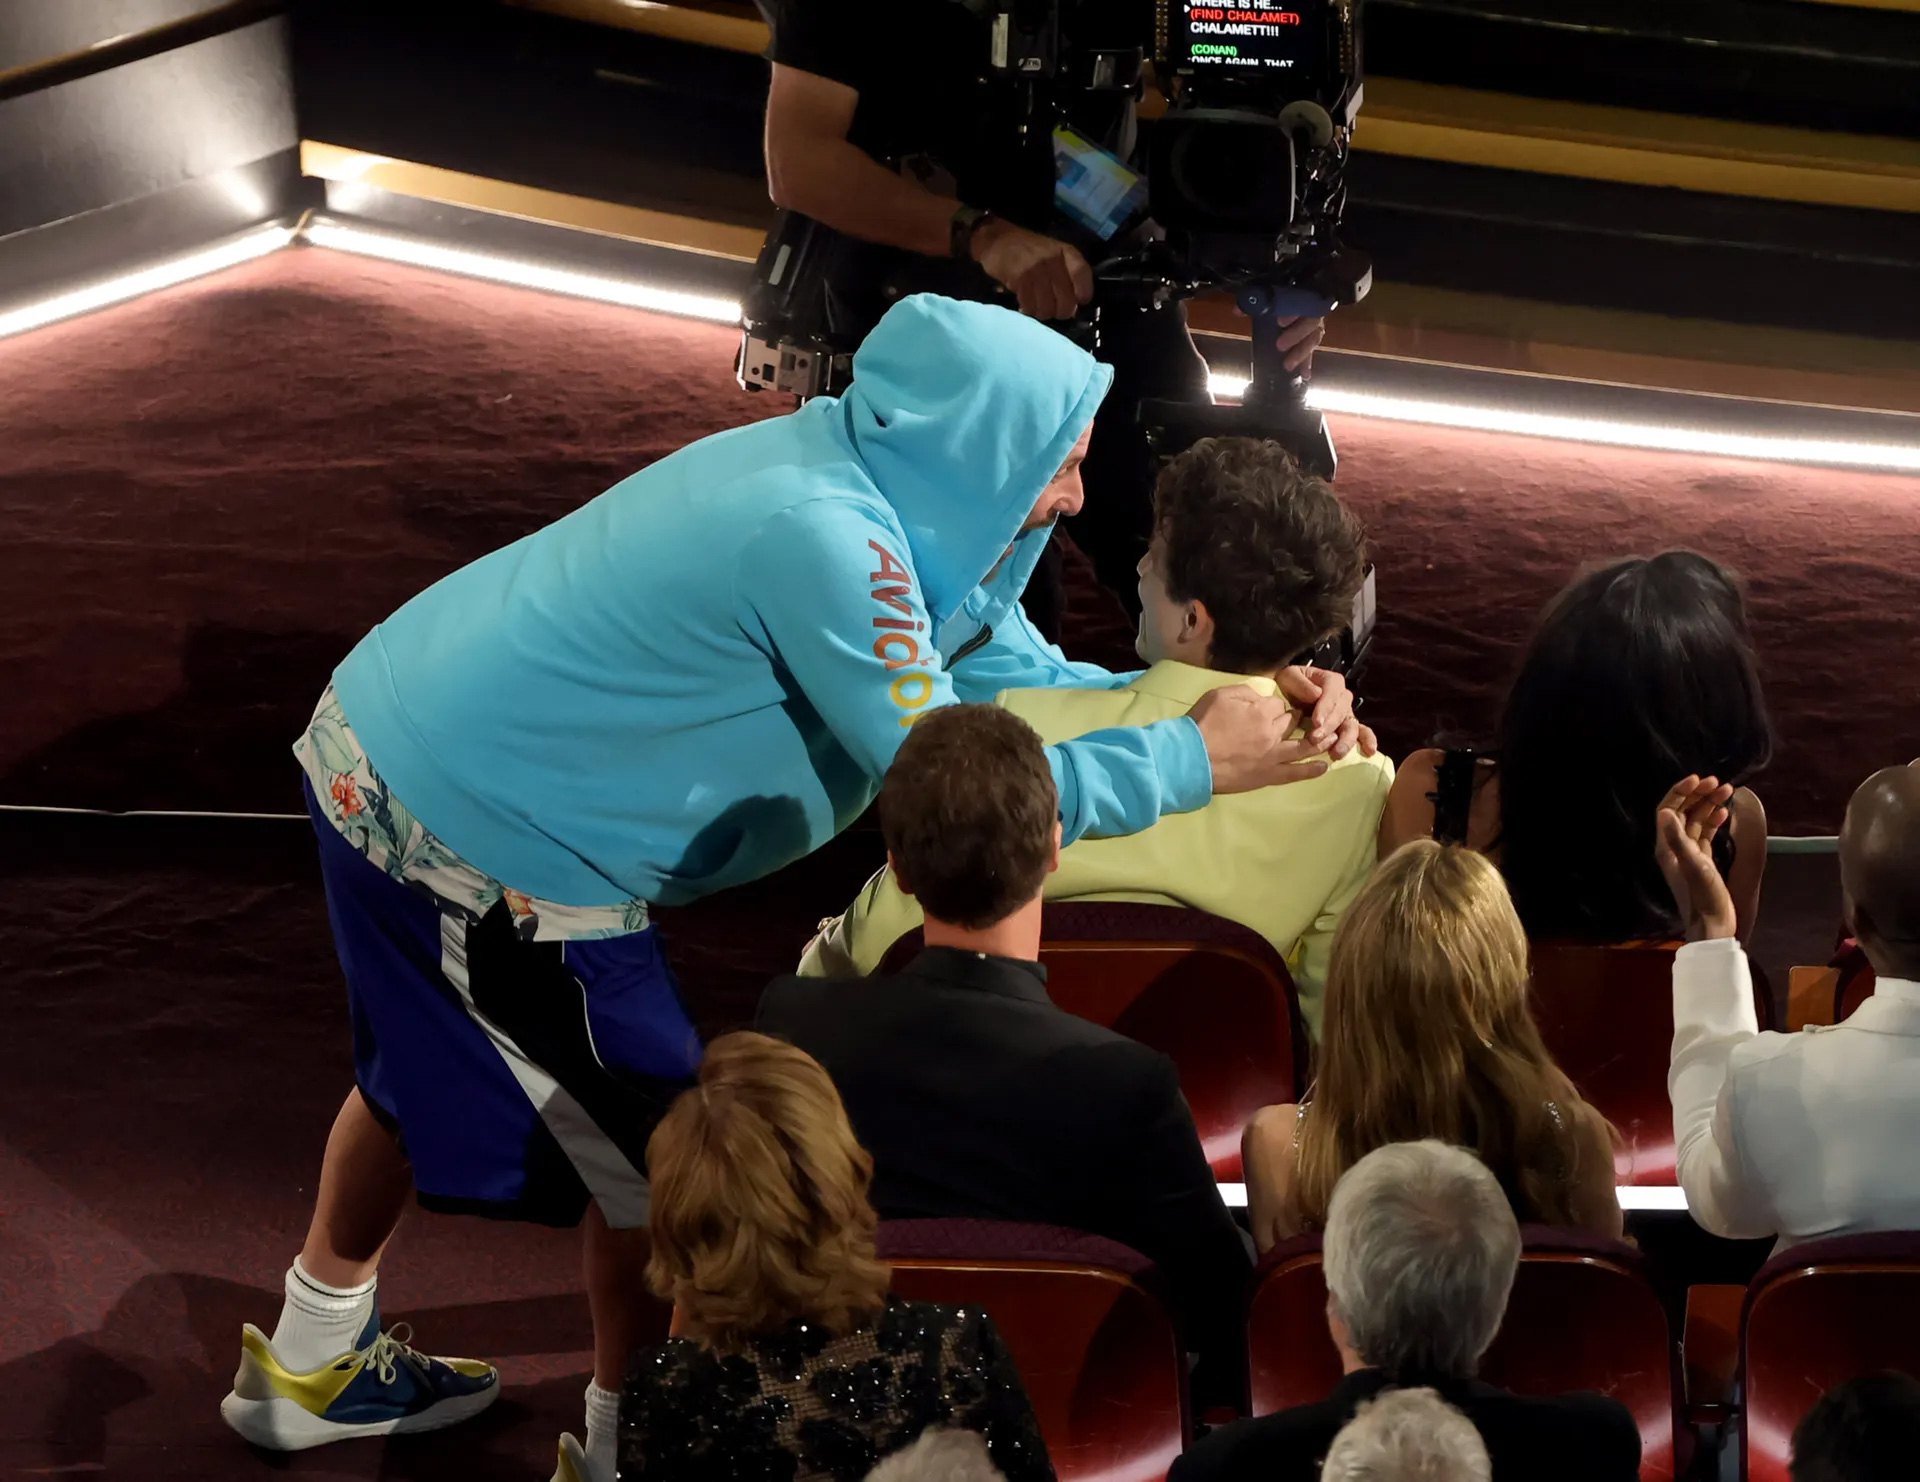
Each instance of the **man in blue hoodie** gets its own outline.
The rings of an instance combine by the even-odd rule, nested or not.
[[[1121,683],[1039,641],[1016,602],[1058,516],[1079,509],[1078,462],[1112,373],[1061,337],[1007,310],[923,296],[896,305],[861,349],[847,394],[689,445],[548,527],[446,577],[374,629],[342,663],[298,744],[352,1014],[357,1078],[329,1138],[311,1230],[286,1279],[286,1304],[272,1337],[246,1326],[240,1370],[222,1413],[249,1440],[278,1449],[448,1425],[484,1409],[499,1393],[490,1365],[424,1356],[380,1328],[374,1273],[410,1194],[427,1207],[585,1227],[587,1283],[597,1342],[585,1447],[563,1437],[559,1478],[611,1478],[617,1388],[642,1315],[647,1136],[701,1053],[647,913],[766,875],[822,846],[868,806],[907,727],[935,707],[1021,685]],[[1091,734],[1049,749],[1066,837],[1130,833],[1224,793],[1315,775],[1362,736],[1341,683],[1316,671],[1292,676],[1291,700],[1315,707],[1311,737],[1289,743],[1289,706],[1246,689],[1214,691],[1188,717]]]

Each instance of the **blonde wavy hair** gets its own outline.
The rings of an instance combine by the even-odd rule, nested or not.
[[[819,1063],[789,1043],[743,1031],[720,1037],[707,1049],[696,1086],[679,1096],[650,1138],[646,1156],[652,1191],[648,1283],[657,1294],[679,1306],[684,1335],[722,1353],[740,1353],[756,1337],[803,1317],[841,1334],[876,1316],[887,1300],[892,1272],[876,1258],[871,1156],[857,1143],[835,1088]]]
[[[1300,1218],[1311,1227],[1324,1226],[1334,1187],[1343,1173],[1367,1153],[1389,1144],[1431,1138],[1472,1149],[1496,1176],[1521,1218],[1566,1225],[1581,1223],[1575,1210],[1583,1157],[1612,1146],[1613,1131],[1552,1060],[1528,1007],[1529,946],[1499,869],[1477,852],[1417,839],[1385,860],[1342,915],[1332,946],[1325,986],[1323,1031],[1310,1109],[1299,1128],[1294,1197]]]

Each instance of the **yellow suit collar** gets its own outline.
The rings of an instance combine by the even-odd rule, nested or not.
[[[1198,667],[1171,660],[1163,660],[1149,668],[1128,684],[1125,688],[1189,707],[1211,690],[1236,685],[1246,685],[1269,697],[1278,693],[1277,684],[1269,677],[1240,675]]]

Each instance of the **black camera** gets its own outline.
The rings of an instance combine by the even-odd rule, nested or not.
[[[1095,300],[1062,332],[1098,350],[1103,312],[1130,312],[1209,292],[1228,292],[1252,322],[1252,374],[1239,405],[1146,399],[1136,413],[1156,463],[1211,435],[1275,439],[1320,477],[1332,477],[1337,459],[1323,417],[1306,405],[1304,380],[1287,371],[1275,342],[1284,319],[1320,316],[1366,296],[1372,265],[1339,239],[1352,130],[1363,98],[1360,0],[955,0],[983,18],[987,35],[983,132],[1006,167],[990,205],[1013,219],[1072,241],[1095,267]],[[872,274],[874,252],[803,216],[782,212],[768,238],[743,307],[740,383],[806,397],[844,390],[865,324],[838,325],[828,308],[832,288]],[[925,290],[988,298],[998,289],[973,264],[917,259],[895,266],[882,298]],[[1350,672],[1364,660],[1373,624],[1372,571],[1347,629],[1305,659]],[[1135,118],[1150,70],[1165,110]]]
[[[1273,346],[1278,321],[1359,301],[1371,284],[1371,264],[1338,241],[1350,136],[1362,96],[1359,0],[1243,0],[1217,5],[1177,0],[951,0],[980,14],[986,24],[987,136],[997,136],[1008,175],[999,193],[1025,225],[1053,224],[1095,264],[1096,302],[1068,332],[1095,348],[1101,310],[1227,290],[1254,322],[1253,374],[1241,408],[1193,407],[1196,423],[1175,404],[1146,405],[1142,416],[1157,443],[1184,445],[1209,432],[1257,432],[1286,441],[1318,472],[1333,471],[1323,425],[1303,405],[1304,384],[1286,373]],[[824,286],[859,254],[834,232],[787,212],[770,234],[744,308],[741,384],[807,396],[843,387],[857,336],[837,332],[824,308]],[[1097,141],[1082,120],[1132,114],[1150,67],[1166,108],[1139,124],[1145,140]],[[947,290],[955,269],[980,280],[972,265],[926,263],[904,269],[897,291]]]
[[[1104,0],[996,0],[993,65],[1031,129],[1045,120],[1070,118],[1081,101],[1104,90],[1137,88],[1143,62],[1150,62],[1167,104],[1164,114],[1143,124],[1147,232],[1111,230],[1122,223],[1080,221],[1127,245],[1096,260],[1097,295],[1088,334],[1097,346],[1100,307],[1227,290],[1252,322],[1252,376],[1239,407],[1149,400],[1138,413],[1157,454],[1167,457],[1204,435],[1273,436],[1315,472],[1331,477],[1336,459],[1322,418],[1305,405],[1305,382],[1287,372],[1275,344],[1281,321],[1322,315],[1364,297],[1371,284],[1371,264],[1338,239],[1351,134],[1363,95],[1358,0],[1243,0],[1220,4],[1152,0],[1152,35],[1140,47],[1103,45],[1095,30]],[[1087,172],[1068,148],[1056,148],[1058,197],[1064,204]]]

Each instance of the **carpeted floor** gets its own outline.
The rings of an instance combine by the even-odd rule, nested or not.
[[[231,1380],[241,1322],[273,1322],[282,1273],[304,1234],[321,1147],[348,1080],[341,1054],[349,1034],[309,834],[295,825],[128,823],[13,818],[0,827],[0,874],[10,905],[0,958],[0,988],[10,1049],[0,1095],[0,1478],[102,1474],[135,1482],[253,1476],[544,1479],[558,1430],[576,1424],[591,1344],[573,1233],[411,1213],[383,1274],[389,1317],[410,1321],[445,1351],[498,1354],[510,1389],[486,1420],[436,1446],[366,1442],[276,1460],[257,1459],[218,1421],[217,1406]]]
[[[557,515],[688,438],[782,408],[732,388],[728,332],[301,250],[105,314],[0,344],[0,804],[283,811],[298,806],[288,746],[333,663],[370,623],[442,572]],[[303,1229],[320,1149],[347,1077],[345,1016],[304,826],[270,822],[87,819],[1,815],[0,1007],[11,1047],[0,1095],[0,1476],[542,1478],[558,1429],[577,1424],[588,1334],[570,1235],[414,1214],[385,1271],[390,1317],[408,1317],[436,1347],[500,1359],[509,1390],[490,1419],[439,1441],[336,1448],[287,1460],[253,1456],[217,1422],[241,1320],[272,1321],[280,1274]],[[1583,560],[1686,541],[1747,570],[1783,747],[1763,787],[1776,832],[1830,832],[1852,783],[1874,766],[1920,753],[1914,612],[1920,608],[1920,482],[1342,422],[1342,488],[1375,533],[1383,611],[1367,711],[1396,751],[1436,729],[1481,727],[1532,610]],[[667,917],[674,957],[708,1028],[734,1021],[819,915],[842,904],[878,853],[872,833],[857,829],[801,869]],[[1816,956],[1835,902],[1829,863],[1775,861],[1763,961]],[[1085,655],[1122,663],[1128,635],[1079,569],[1069,639]]]
[[[371,623],[443,572],[549,520],[683,441],[785,407],[733,386],[731,331],[299,249],[112,311],[0,343],[0,645],[0,803],[289,810],[298,804],[285,749],[334,661]],[[1482,729],[1532,613],[1582,562],[1684,542],[1740,567],[1752,580],[1756,632],[1782,735],[1779,758],[1764,787],[1776,832],[1831,832],[1851,785],[1877,762],[1920,753],[1920,479],[1662,455],[1343,419],[1341,492],[1367,519],[1377,548],[1381,616],[1369,709],[1393,750],[1420,744],[1437,726]],[[1073,636],[1089,656],[1126,659],[1111,610],[1083,589]]]

